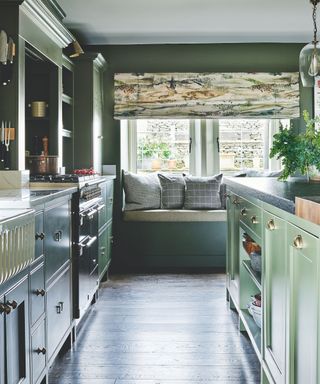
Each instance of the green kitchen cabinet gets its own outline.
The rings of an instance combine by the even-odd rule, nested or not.
[[[5,330],[6,372],[6,384],[26,384],[30,383],[29,354],[29,299],[28,274],[26,276],[4,294],[4,303],[9,310],[5,317]]]
[[[92,167],[101,174],[102,154],[102,142],[103,138],[102,134],[103,116],[103,73],[106,67],[106,61],[100,53],[88,52],[74,59],[74,164],[75,168],[87,168]]]
[[[264,210],[263,215],[263,234],[264,273],[263,290],[264,336],[264,360],[274,380],[277,384],[282,384],[286,383],[286,345],[287,339],[286,335],[287,323],[287,307],[288,281],[288,262],[286,238],[286,221]]]
[[[111,261],[112,245],[113,240],[112,233],[112,224],[110,221],[109,223],[102,233],[99,234],[99,279],[102,280],[108,268]]]
[[[319,297],[319,239],[311,234],[294,225],[287,223],[287,237],[289,264],[289,275],[290,281],[289,298],[289,376],[287,381],[291,384],[314,384],[319,383],[318,362],[318,345]]]
[[[4,331],[5,327],[4,323],[5,315],[3,306],[4,301],[4,297],[0,297],[0,384],[5,384],[5,335]]]
[[[232,300],[238,307],[239,303],[240,279],[239,244],[239,225],[240,203],[240,199],[237,195],[229,193],[227,196],[227,247],[226,251],[227,259],[227,286]]]

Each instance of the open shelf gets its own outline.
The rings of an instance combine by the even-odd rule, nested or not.
[[[262,289],[261,282],[261,274],[253,270],[250,263],[250,260],[243,260],[242,263],[245,269],[248,273],[250,277],[254,283],[260,291],[260,293]]]
[[[246,330],[253,345],[255,351],[261,363],[262,356],[261,358],[261,329],[258,327],[253,318],[250,314],[247,309],[241,309],[239,314]]]

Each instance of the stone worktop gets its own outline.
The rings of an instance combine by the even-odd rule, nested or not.
[[[8,189],[0,190],[0,209],[15,209],[32,208],[39,204],[44,204],[56,198],[71,194],[77,191],[77,187],[59,187],[59,188],[54,185],[50,187],[38,187],[36,188],[34,187],[18,189]]]
[[[244,197],[248,196],[249,197],[254,198],[274,206],[290,213],[295,213],[295,197],[311,197],[320,196],[320,183],[312,182],[308,182],[304,179],[300,178],[291,178],[287,181],[280,181],[276,178],[268,177],[225,177],[224,181],[228,188],[234,192]]]

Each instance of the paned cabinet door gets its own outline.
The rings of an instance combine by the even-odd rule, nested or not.
[[[264,333],[264,358],[269,370],[277,384],[284,384],[286,379],[286,328],[287,310],[288,276],[288,262],[286,240],[286,224],[284,220],[267,212],[263,212],[264,250],[264,269],[265,273],[263,293]]]
[[[317,343],[318,337],[319,275],[318,271],[319,247],[319,239],[293,225],[288,224],[287,236],[290,277],[290,312],[289,316],[290,322],[289,326],[290,332],[289,338],[290,342],[290,376],[287,381],[294,384],[306,383],[311,384],[318,384],[318,366]]]

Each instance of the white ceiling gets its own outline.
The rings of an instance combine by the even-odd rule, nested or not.
[[[57,0],[67,15],[65,22],[68,27],[81,37],[81,41],[88,44],[146,44],[169,43],[211,43],[234,42],[306,42],[312,39],[312,7],[309,0],[89,0]]]

